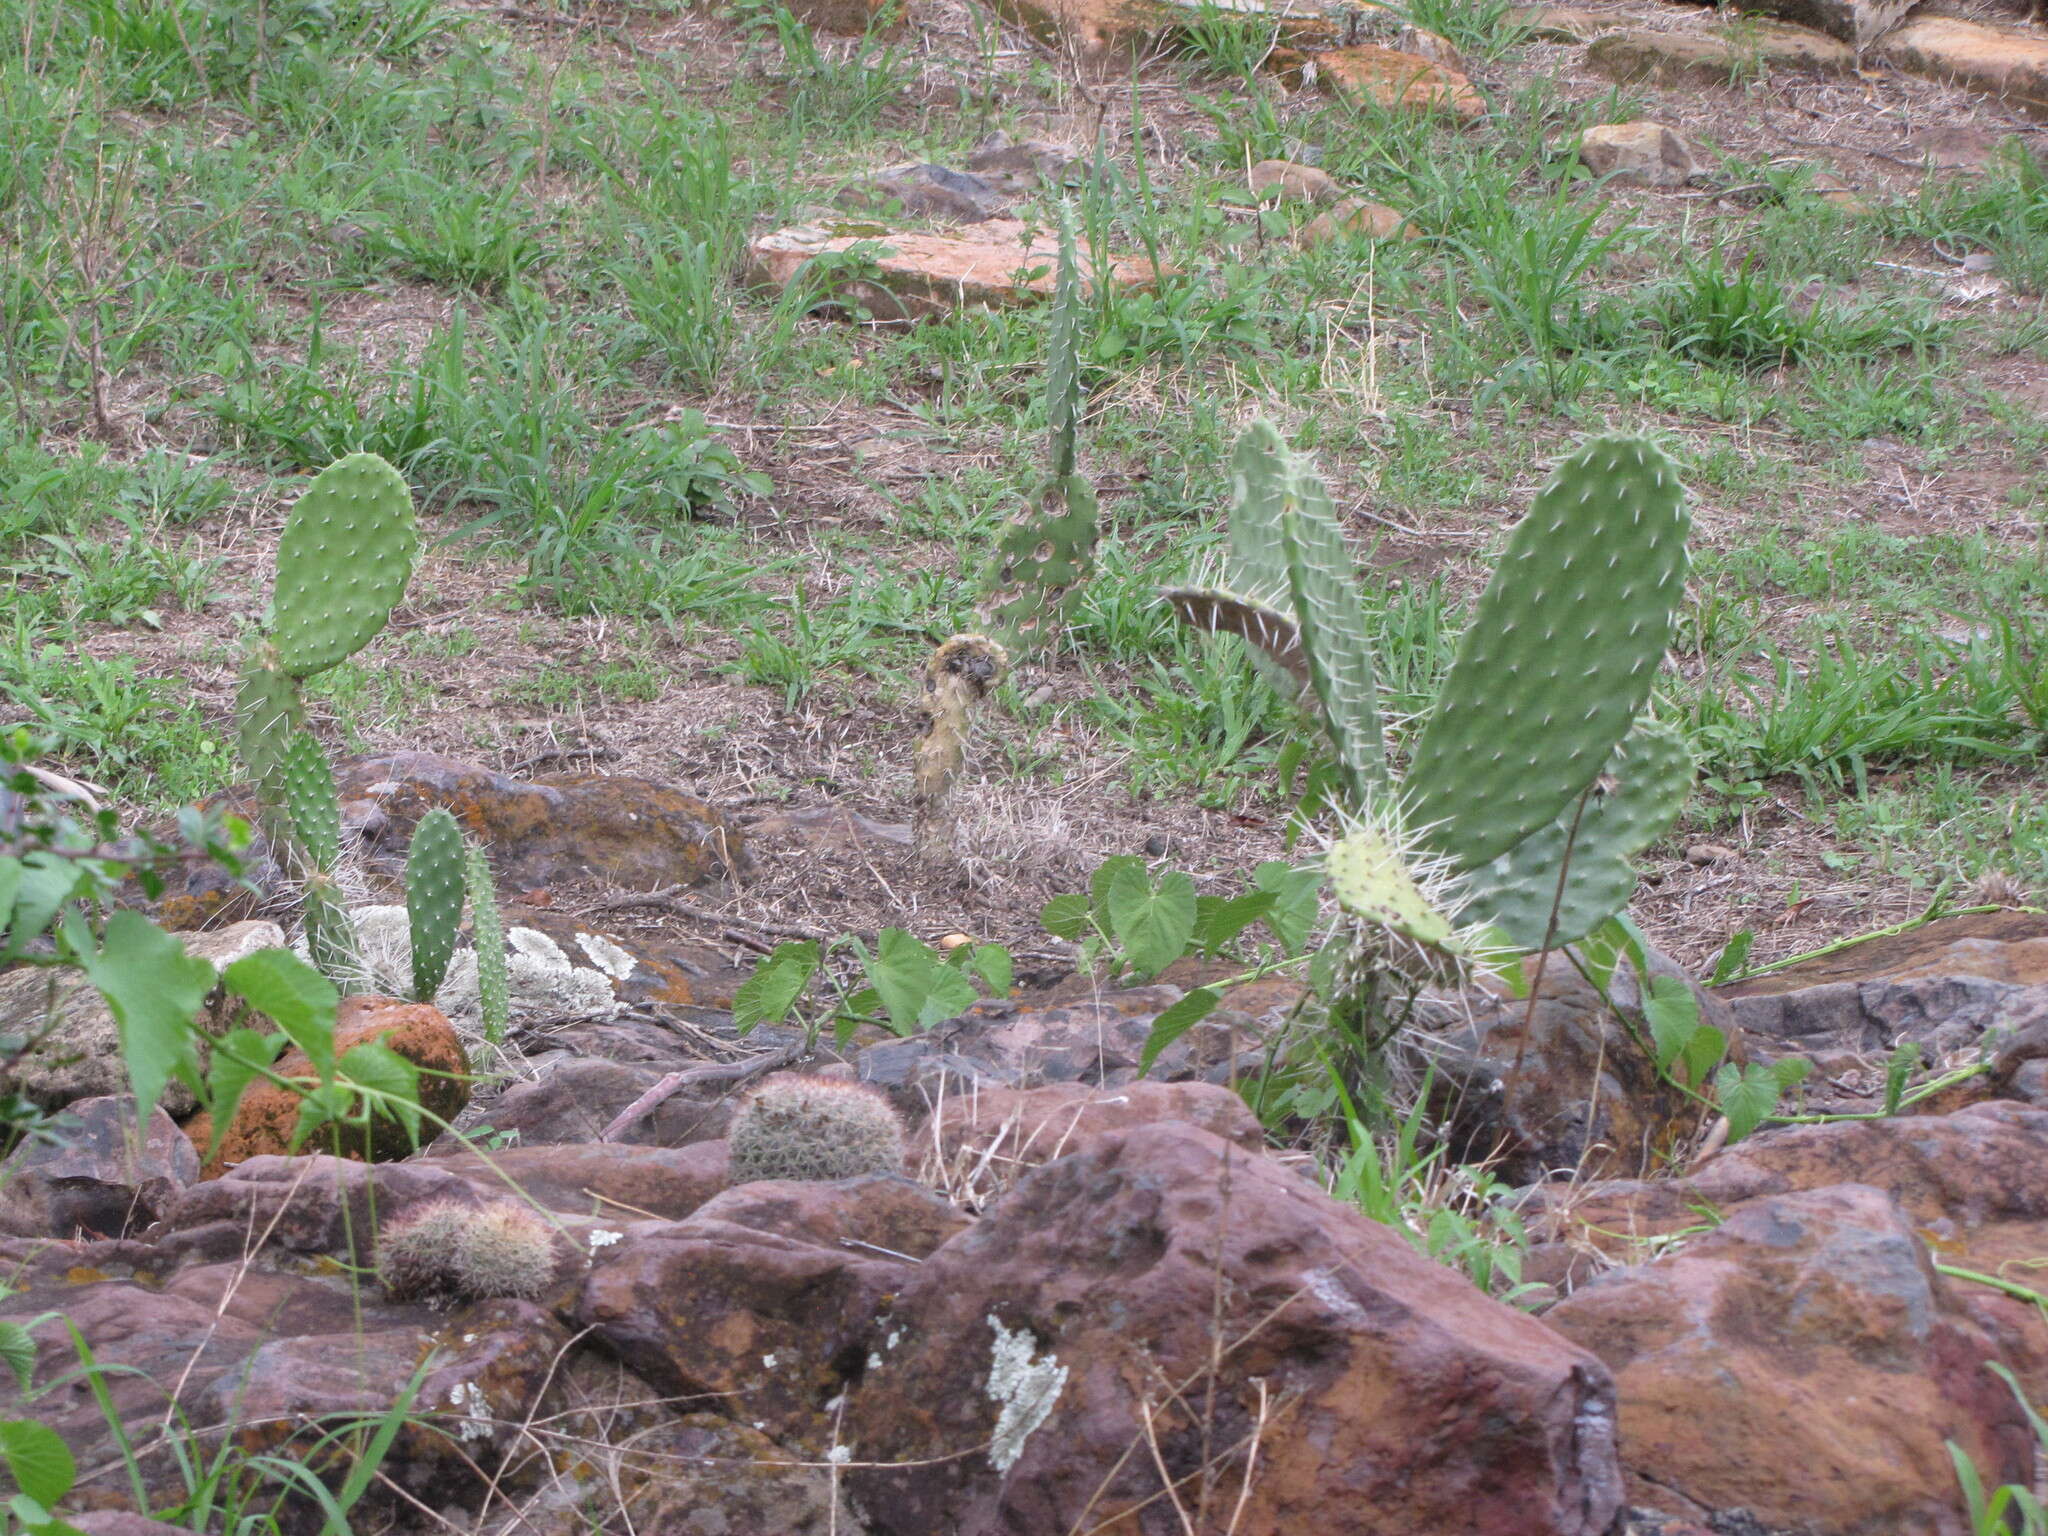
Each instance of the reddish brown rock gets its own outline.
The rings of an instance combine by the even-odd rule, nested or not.
[[[605,1143],[516,1146],[486,1153],[454,1153],[423,1160],[415,1166],[452,1173],[485,1193],[515,1187],[529,1199],[559,1213],[623,1221],[647,1217],[672,1221],[687,1215],[728,1186],[727,1153],[724,1141],[705,1141],[674,1148]]]
[[[450,1170],[420,1162],[370,1164],[329,1156],[258,1156],[182,1192],[172,1200],[159,1246],[168,1265],[234,1261],[259,1250],[337,1259],[360,1268],[373,1261],[374,1237],[381,1223],[397,1219],[418,1205],[451,1200],[473,1205],[498,1196],[499,1190],[483,1191]]]
[[[1423,112],[1443,112],[1468,121],[1486,115],[1487,104],[1462,73],[1414,53],[1367,44],[1316,53],[1313,58],[1317,82],[1327,94],[1355,103],[1368,100],[1386,108]]]
[[[750,245],[750,281],[760,287],[787,289],[817,257],[859,250],[872,256],[872,267],[833,282],[829,297],[836,305],[861,307],[879,322],[903,323],[950,314],[964,307],[1001,308],[1044,302],[1052,297],[1058,252],[1056,236],[1049,230],[999,218],[952,231],[920,232],[849,223],[827,227],[791,227],[758,237]],[[1167,270],[1139,256],[1113,255],[1105,262],[1083,246],[1082,268],[1092,286],[1098,275],[1132,291],[1150,289]]]
[[[663,1391],[681,1399],[714,1398],[719,1411],[763,1429],[779,1440],[818,1452],[831,1442],[831,1420],[823,1407],[836,1393],[850,1358],[857,1360],[892,1297],[917,1266],[857,1249],[827,1246],[700,1216],[672,1224],[643,1224],[600,1256],[576,1307],[576,1321]]]
[[[635,1436],[624,1451],[625,1510],[634,1530],[666,1536],[863,1536],[863,1526],[836,1491],[830,1469],[798,1459],[758,1430],[711,1413],[700,1413]]]
[[[1630,1018],[1625,1025],[1573,965],[1545,965],[1533,1001],[1504,995],[1485,1000],[1478,995],[1428,1007],[1437,1035],[1430,1053],[1437,1101],[1461,1158],[1499,1158],[1503,1177],[1514,1183],[1538,1182],[1563,1169],[1582,1170],[1595,1176],[1634,1175],[1661,1167],[1703,1131],[1712,1117],[1705,1107],[1661,1078],[1640,1042],[1650,1036],[1639,1010],[1639,989],[1632,966],[1619,966],[1609,984],[1609,996]],[[1723,1004],[1694,985],[1703,1021],[1721,1030],[1741,1058],[1740,1035]],[[1691,982],[1671,960],[1652,952],[1651,971]]]
[[[1766,0],[1755,9],[1789,23],[1820,31],[1858,49],[1867,47],[1899,23],[1918,0]]]
[[[483,1120],[493,1135],[510,1135],[515,1146],[597,1142],[607,1125],[665,1077],[671,1063],[609,1060],[599,1057],[575,1057],[553,1064],[538,1080],[513,1085],[486,1107]],[[620,1144],[674,1147],[722,1139],[735,1109],[727,1084],[707,1084],[701,1097],[686,1088],[671,1095],[618,1136]],[[455,1137],[444,1133],[429,1149],[435,1154],[465,1150]],[[606,1020],[598,1030],[624,1032],[625,1023]]]
[[[999,0],[997,9],[1049,46],[1103,65],[1134,50],[1147,52],[1185,35],[1195,25],[1215,26],[1218,8],[1166,0]],[[1337,21],[1309,8],[1283,4],[1265,5],[1253,0],[1228,5],[1227,11],[1243,16],[1247,27],[1258,27],[1293,47],[1329,46],[1339,40],[1341,28]]]
[[[1546,1312],[1545,1322],[1602,1357],[1617,1378],[1620,1440],[1635,1503],[1697,1515],[1744,1508],[1764,1527],[1851,1536],[1964,1531],[1947,1441],[1969,1454],[1989,1485],[2031,1480],[2031,1436],[2012,1394],[1983,1365],[1997,1349],[1932,1266],[1905,1213],[1879,1189],[1846,1186],[1755,1201],[1669,1259],[1599,1279]]]
[[[1589,42],[1603,32],[1623,25],[1621,18],[1576,7],[1538,4],[1514,6],[1508,14],[1510,24],[1526,29],[1526,35],[1532,41],[1548,43],[1581,44]]]
[[[1104,1136],[1146,1124],[1177,1122],[1193,1125],[1256,1153],[1265,1147],[1264,1131],[1240,1095],[1224,1087],[1199,1083],[1163,1083],[1143,1080],[1113,1089],[1064,1082],[1027,1090],[986,1089],[949,1097],[911,1139],[913,1156],[934,1151],[945,1166],[986,1159],[1019,1169],[1086,1150]]]
[[[2048,119],[2048,38],[2038,33],[1994,28],[1955,18],[1930,16],[1911,20],[1884,38],[1880,51],[1886,61],[1903,70],[1989,95],[2031,116]]]
[[[977,1224],[910,1272],[846,1417],[856,1429],[849,1483],[876,1536],[1030,1536],[1089,1527],[1148,1536],[1187,1530],[1162,1490],[1153,1450],[1192,1500],[1205,1445],[1218,1454],[1210,1529],[1232,1527],[1242,1536],[1400,1536],[1453,1531],[1485,1536],[1606,1533],[1620,1508],[1611,1383],[1596,1359],[1419,1256],[1400,1238],[1274,1164],[1191,1127],[1167,1123],[1128,1130],[1030,1173]],[[1258,1441],[1258,1470],[1239,1509],[1245,1447]],[[1220,1378],[1205,1376],[1220,1346]]]
[[[161,1108],[154,1109],[146,1124],[138,1124],[135,1099],[125,1094],[76,1101],[50,1139],[25,1139],[0,1165],[0,1231],[30,1237],[119,1237],[146,1228],[157,1219],[175,1193],[198,1178],[200,1164],[191,1144]]]
[[[560,776],[523,781],[433,753],[401,753],[342,764],[337,773],[346,824],[359,833],[366,856],[401,867],[414,828],[428,809],[447,808],[470,835],[489,849],[497,877],[513,892],[571,880],[594,879],[635,890],[702,883],[720,877],[744,859],[744,835],[711,805],[668,786],[635,777]]]
[[[419,1103],[433,1116],[447,1122],[461,1111],[469,1095],[469,1065],[458,1034],[438,1008],[389,998],[357,996],[342,998],[333,1035],[336,1060],[358,1045],[376,1041],[419,1068]],[[222,1143],[206,1165],[205,1178],[255,1157],[288,1154],[301,1111],[301,1095],[271,1083],[255,1082],[244,1093]],[[407,1128],[395,1118],[378,1117],[366,1133],[343,1127],[334,1146],[346,1155],[374,1162],[402,1158],[416,1149]],[[316,1081],[314,1064],[295,1047],[279,1057],[272,1067],[283,1078]],[[212,1115],[200,1114],[187,1123],[186,1132],[202,1157],[208,1155],[213,1134]],[[423,1136],[432,1138],[432,1121],[423,1126]]]
[[[971,1219],[936,1192],[896,1175],[873,1175],[834,1182],[762,1180],[729,1189],[705,1202],[694,1214],[699,1221],[717,1221],[777,1234],[829,1248],[847,1245],[921,1259],[969,1225]]]

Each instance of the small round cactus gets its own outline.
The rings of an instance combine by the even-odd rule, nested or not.
[[[784,1073],[763,1082],[738,1110],[729,1132],[731,1178],[735,1184],[771,1179],[828,1181],[899,1170],[905,1150],[902,1120],[881,1093],[856,1083]]]
[[[507,1203],[494,1205],[474,1214],[458,1235],[453,1269],[457,1292],[467,1298],[511,1297],[532,1300],[545,1292],[557,1267],[553,1234],[547,1221],[527,1207]]]
[[[376,1271],[391,1299],[403,1301],[432,1299],[451,1294],[454,1289],[453,1262],[460,1234],[476,1212],[457,1201],[434,1201],[385,1226],[377,1242]]]
[[[477,1209],[451,1199],[428,1204],[384,1228],[377,1247],[377,1273],[391,1299],[403,1301],[477,1300],[498,1297],[533,1299],[544,1292],[553,1276],[556,1260],[552,1231],[546,1219],[522,1206],[504,1203]]]

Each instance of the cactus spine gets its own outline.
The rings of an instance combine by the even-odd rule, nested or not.
[[[445,808],[436,807],[423,815],[414,832],[408,852],[406,875],[406,903],[409,921],[414,1000],[430,1002],[439,991],[454,952],[465,903],[467,879],[466,845],[457,822]]]
[[[465,878],[472,919],[473,939],[476,952],[480,1018],[487,1041],[493,1045],[502,1044],[510,1013],[510,983],[504,930],[489,859],[483,848],[472,845],[466,849]]]
[[[1637,716],[1647,703],[1685,581],[1688,519],[1674,467],[1656,446],[1637,438],[1599,438],[1564,461],[1511,538],[1466,632],[1436,705],[1423,720],[1402,786],[1391,785],[1384,760],[1371,654],[1352,563],[1322,487],[1268,424],[1250,428],[1234,457],[1230,593],[1186,588],[1167,595],[1183,620],[1244,635],[1270,657],[1285,661],[1286,619],[1291,619],[1355,812],[1368,818],[1333,846],[1327,865],[1341,904],[1362,922],[1432,949],[1444,949],[1448,920],[1425,896],[1384,822],[1411,828],[1430,867],[1460,877],[1461,905],[1514,948],[1533,951],[1582,938],[1625,905],[1633,883],[1627,862],[1671,827],[1691,782],[1692,763],[1681,738]],[[1273,549],[1281,550],[1287,591],[1262,614],[1259,600],[1276,582]]]
[[[731,1180],[736,1184],[770,1179],[833,1180],[900,1170],[904,1152],[903,1121],[881,1092],[861,1084],[782,1073],[763,1082],[741,1106],[728,1133]]]
[[[410,580],[417,549],[412,499],[404,480],[378,456],[358,453],[336,462],[314,479],[291,509],[279,546],[271,632],[253,646],[237,695],[238,747],[256,789],[270,838],[282,861],[288,848],[304,869],[303,907],[307,944],[315,964],[343,986],[355,981],[352,937],[335,875],[339,859],[339,810],[332,773],[312,736],[306,734],[302,683],[356,653],[383,627]]]

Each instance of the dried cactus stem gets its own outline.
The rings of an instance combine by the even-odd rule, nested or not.
[[[914,798],[916,842],[920,851],[927,850],[949,824],[950,794],[964,766],[974,709],[1000,682],[1008,669],[1008,655],[1002,646],[982,634],[957,634],[935,649],[924,672],[922,706],[927,726],[916,749]]]

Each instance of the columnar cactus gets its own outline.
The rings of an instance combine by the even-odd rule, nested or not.
[[[502,1042],[510,1013],[510,981],[505,934],[489,858],[482,848],[472,845],[466,849],[465,874],[476,956],[480,1018],[486,1039],[494,1045]]]
[[[1300,649],[1359,825],[1332,847],[1328,865],[1341,904],[1364,923],[1439,949],[1450,921],[1394,863],[1411,842],[1440,870],[1458,877],[1458,906],[1514,948],[1532,950],[1579,939],[1625,905],[1632,884],[1627,861],[1668,829],[1681,809],[1693,766],[1677,735],[1637,717],[1647,702],[1685,583],[1687,518],[1674,468],[1657,447],[1634,437],[1594,440],[1565,461],[1515,531],[1470,622],[1436,705],[1423,720],[1403,783],[1394,785],[1386,768],[1372,660],[1351,561],[1320,483],[1263,422],[1249,429],[1234,461],[1230,590],[1188,588],[1166,594],[1183,620],[1242,636],[1283,664]],[[1287,591],[1274,597],[1283,566]]]

